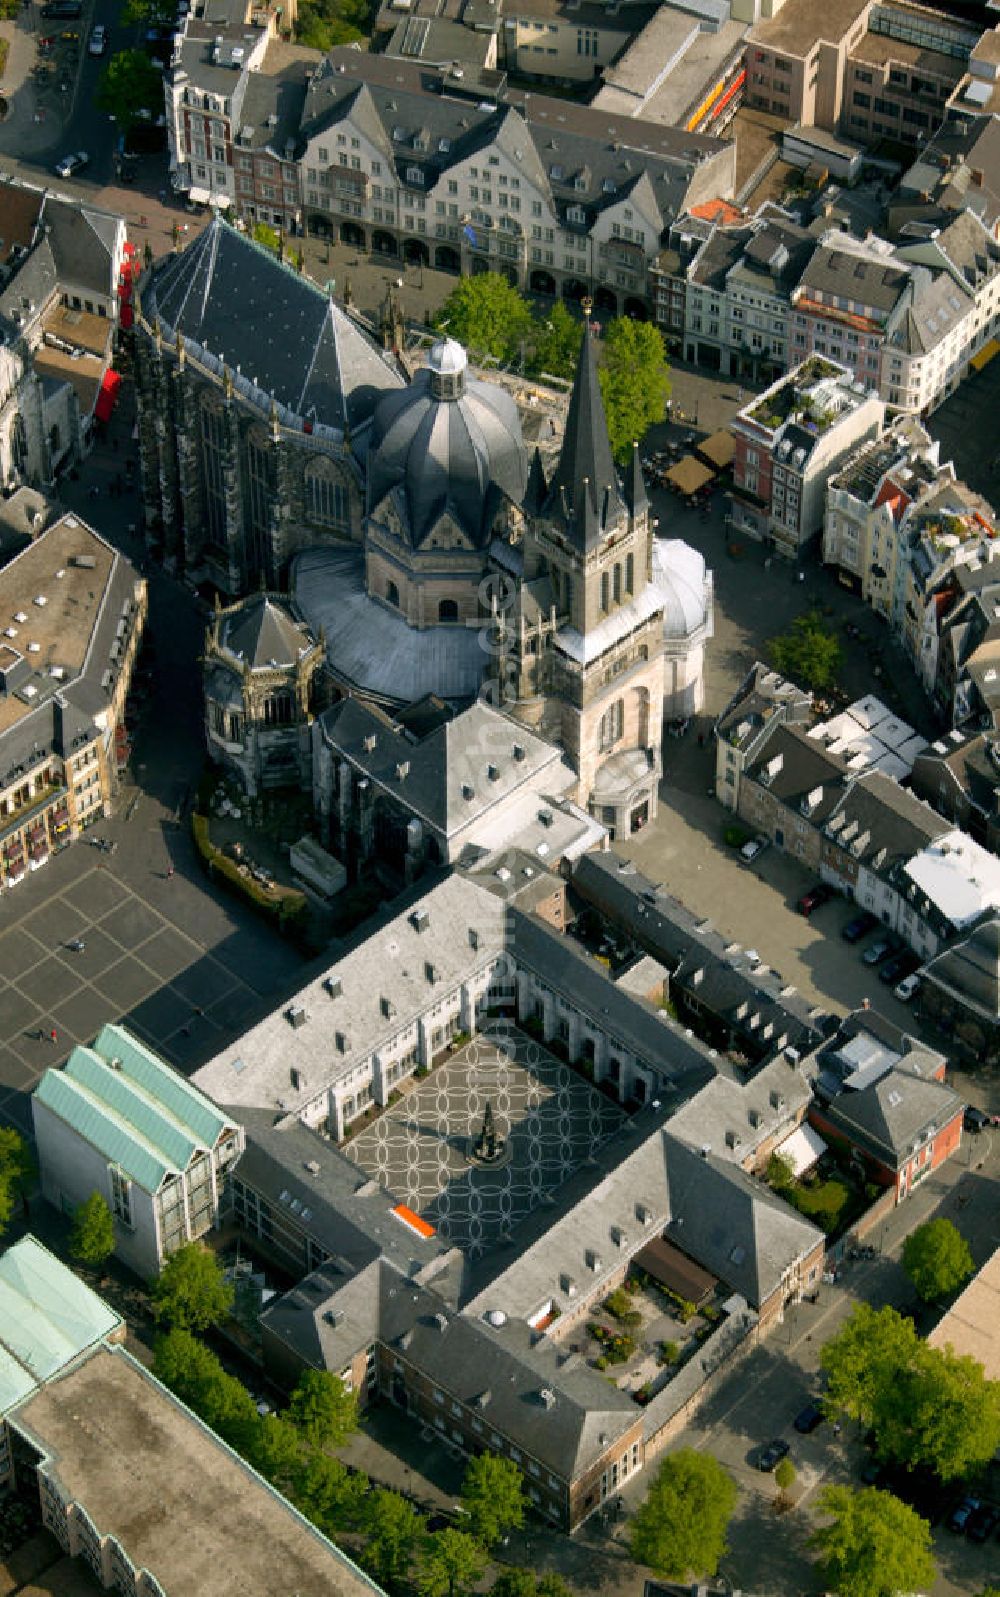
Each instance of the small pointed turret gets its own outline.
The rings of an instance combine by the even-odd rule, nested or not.
[[[560,460],[549,490],[546,506],[548,512],[567,522],[567,530],[583,553],[595,547],[602,535],[624,510],[612,453],[599,381],[597,357],[590,329],[588,302],[584,302],[585,327],[578,367],[570,400]]]
[[[642,469],[638,442],[633,442],[631,458],[626,472],[624,487],[626,507],[633,518],[647,510],[649,505]]]
[[[540,449],[536,446],[531,461],[523,503],[526,514],[533,515],[540,511],[547,497],[548,489]]]

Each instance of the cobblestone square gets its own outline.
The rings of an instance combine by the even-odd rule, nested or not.
[[[346,1146],[349,1156],[446,1237],[475,1257],[508,1238],[514,1228],[591,1157],[623,1122],[622,1111],[524,1033],[512,1032],[499,1043],[479,1036],[421,1081]],[[491,1105],[498,1135],[507,1143],[502,1163],[491,1168],[470,1165],[466,1154],[481,1129],[487,1102]]]

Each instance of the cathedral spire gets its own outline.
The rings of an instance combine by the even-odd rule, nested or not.
[[[568,533],[584,554],[596,546],[609,523],[624,511],[614,464],[599,381],[597,357],[589,321],[590,301],[584,301],[584,332],[579,363],[570,400],[560,459],[550,487],[548,509],[563,518],[563,506],[568,506]]]

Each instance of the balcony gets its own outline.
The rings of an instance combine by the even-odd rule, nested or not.
[[[27,802],[0,819],[0,843],[5,842],[24,828],[44,819],[50,807],[55,807],[60,799],[65,806],[68,795],[68,788],[63,784],[47,785],[43,791],[35,795]]]

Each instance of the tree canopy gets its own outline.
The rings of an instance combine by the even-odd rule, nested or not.
[[[296,32],[297,43],[326,52],[336,46],[361,40],[370,34],[372,11],[366,0],[300,0],[297,17]]]
[[[535,322],[532,351],[529,364],[533,375],[561,378],[568,381],[572,380],[578,363],[583,331],[582,318],[573,314],[562,300],[556,300],[547,313],[539,312]]]
[[[130,49],[112,55],[101,77],[96,96],[97,107],[111,114],[122,129],[126,131],[140,118],[140,112],[149,111],[155,116],[162,112],[163,98],[163,85],[161,73],[147,55],[140,49]]]
[[[946,1481],[970,1474],[990,1460],[1000,1443],[1000,1383],[987,1380],[980,1364],[970,1357],[927,1345],[918,1338],[912,1324],[890,1308],[877,1310],[859,1303],[836,1335],[821,1350],[821,1365],[829,1377],[824,1406],[829,1413],[843,1413],[873,1430],[878,1455],[912,1468],[925,1467]]]
[[[469,1518],[469,1529],[477,1541],[488,1547],[522,1524],[525,1504],[522,1473],[513,1462],[484,1452],[470,1459],[465,1472],[461,1493],[463,1505]]]
[[[354,1529],[362,1519],[368,1482],[366,1476],[348,1470],[340,1461],[323,1452],[313,1450],[302,1467],[295,1498],[296,1506],[331,1539],[346,1530]]]
[[[918,1227],[905,1239],[902,1256],[903,1267],[919,1296],[926,1301],[934,1301],[949,1295],[965,1282],[974,1270],[973,1260],[966,1241],[952,1222],[945,1218],[931,1219]]]
[[[369,1496],[366,1502],[363,1524],[367,1536],[361,1560],[381,1583],[395,1585],[405,1580],[423,1535],[421,1517],[412,1503],[396,1492],[380,1488]]]
[[[841,1597],[893,1597],[931,1587],[938,1572],[931,1551],[931,1527],[914,1510],[893,1495],[870,1488],[854,1492],[844,1486],[830,1486],[820,1494],[819,1509],[830,1518],[828,1524],[819,1528],[811,1538],[826,1584]]]
[[[677,1580],[714,1576],[727,1547],[726,1530],[737,1500],[737,1484],[713,1456],[686,1447],[664,1459],[631,1526],[631,1556],[666,1578]]]
[[[99,1266],[115,1251],[115,1236],[113,1219],[107,1202],[99,1192],[94,1191],[74,1211],[68,1247],[73,1257],[86,1265]]]
[[[774,1471],[774,1480],[780,1492],[787,1493],[796,1480],[796,1471],[791,1459],[786,1456],[779,1461]]]
[[[613,455],[620,464],[629,460],[634,442],[640,441],[651,426],[664,420],[667,401],[672,390],[662,335],[653,323],[645,323],[622,317],[611,321],[605,329],[599,375]]]
[[[241,1382],[226,1372],[217,1357],[187,1329],[177,1327],[170,1330],[156,1342],[152,1372],[209,1426],[239,1451],[243,1451],[259,1417],[252,1398]]]
[[[773,664],[781,673],[808,688],[821,691],[832,686],[835,682],[841,661],[841,648],[837,635],[825,628],[819,611],[813,610],[796,617],[787,633],[772,638],[768,645]]]
[[[288,1414],[305,1439],[317,1448],[335,1448],[341,1445],[357,1427],[357,1399],[355,1393],[348,1392],[338,1375],[325,1370],[306,1370],[300,1377],[290,1399]]]
[[[232,1286],[226,1281],[214,1254],[201,1243],[191,1242],[176,1250],[167,1260],[153,1289],[152,1297],[154,1314],[169,1325],[194,1330],[203,1330],[224,1317],[231,1307],[234,1294]]]
[[[481,1579],[486,1567],[487,1555],[477,1541],[467,1533],[450,1527],[429,1535],[423,1549],[417,1585],[422,1597],[464,1597]]]
[[[461,278],[434,317],[435,327],[464,345],[473,356],[490,355],[503,363],[519,358],[522,343],[531,339],[534,328],[530,306],[523,296],[499,273],[489,272]]]
[[[0,1232],[4,1231],[10,1220],[16,1199],[26,1195],[34,1175],[34,1164],[27,1144],[16,1130],[4,1127],[0,1129]]]

